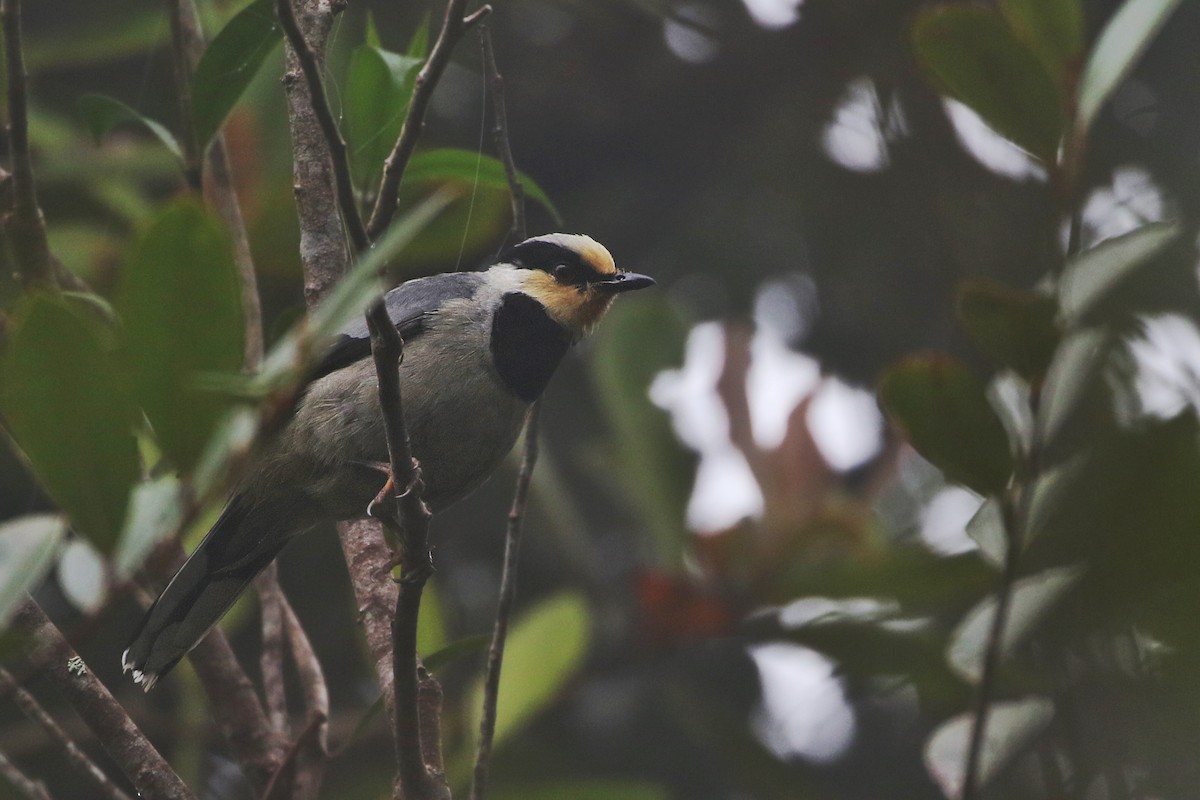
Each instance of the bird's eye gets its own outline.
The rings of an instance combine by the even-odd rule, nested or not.
[[[560,264],[555,266],[553,272],[554,277],[560,282],[569,282],[571,270],[569,266],[565,264]]]

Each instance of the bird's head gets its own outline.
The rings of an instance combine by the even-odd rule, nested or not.
[[[610,253],[605,247],[586,235],[555,233],[528,239],[500,255],[499,262],[521,269],[521,291],[540,303],[551,318],[570,332],[575,339],[584,336],[597,324],[611,305],[617,294],[654,285],[654,280],[646,276],[618,270]]]

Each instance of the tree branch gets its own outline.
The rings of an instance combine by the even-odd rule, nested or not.
[[[425,118],[433,92],[451,58],[454,48],[468,29],[491,12],[491,7],[486,5],[464,18],[467,0],[449,0],[438,37],[425,63],[416,77],[408,112],[394,147],[385,161],[381,184],[367,228],[367,235],[372,239],[377,238],[388,226],[395,212],[400,184],[424,127]]]
[[[3,23],[8,90],[9,139],[13,198],[12,207],[5,224],[21,282],[25,290],[54,288],[58,283],[48,245],[44,218],[36,196],[28,135],[27,92],[27,75],[23,58],[20,0],[0,0],[0,19]]]
[[[278,565],[273,560],[255,581],[255,587],[258,595],[262,620],[262,643],[260,662],[266,713],[271,727],[285,736],[289,735],[285,685],[283,671],[284,633],[284,596],[278,580]]]
[[[190,800],[195,797],[180,778],[133,722],[103,684],[93,674],[65,640],[54,624],[32,600],[27,600],[18,610],[13,619],[13,627],[32,636],[38,644],[33,659],[48,664],[46,672],[56,686],[95,735],[106,751],[141,796],[167,800]]]
[[[276,6],[281,25],[305,78],[314,116],[323,133],[331,161],[339,208],[348,234],[355,250],[361,253],[369,247],[369,240],[356,205],[348,161],[346,144],[341,135],[327,100],[320,74],[320,66],[301,29],[292,5],[292,0],[277,0]]]
[[[286,633],[302,689],[308,722],[296,741],[296,763],[292,789],[292,800],[315,800],[318,794],[328,756],[328,722],[330,711],[328,686],[319,661],[295,612],[285,600],[282,608]]]
[[[11,692],[15,703],[29,719],[39,726],[60,749],[74,768],[89,779],[101,797],[111,800],[130,800],[129,795],[117,786],[66,733],[32,695],[14,682],[12,677],[6,670],[0,669],[0,687],[6,692]]]
[[[32,800],[54,800],[43,783],[29,778],[2,752],[0,752],[0,774],[17,790]]]

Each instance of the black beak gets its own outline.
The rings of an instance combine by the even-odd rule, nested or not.
[[[614,275],[605,280],[596,282],[594,285],[598,288],[615,294],[649,287],[655,285],[655,281],[648,276],[635,273],[622,272]]]

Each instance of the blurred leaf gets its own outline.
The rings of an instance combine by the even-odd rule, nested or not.
[[[114,567],[117,578],[123,580],[130,578],[141,566],[144,560],[154,546],[175,531],[181,520],[183,500],[179,480],[172,474],[146,481],[136,486],[132,492],[127,520],[114,556]]]
[[[417,152],[411,160],[404,175],[404,182],[434,182],[452,180],[489,188],[508,190],[508,180],[503,164],[497,159],[474,151],[446,148]],[[526,196],[542,205],[552,216],[557,224],[562,224],[563,218],[546,193],[525,173],[519,171],[518,175]]]
[[[430,672],[435,672],[447,665],[472,654],[484,652],[488,649],[491,637],[484,634],[478,634],[457,640],[423,657],[423,664]]]
[[[76,530],[87,537],[103,552],[110,552],[116,543],[129,492],[139,473],[136,445],[131,431],[135,413],[111,350],[112,331],[91,312],[58,297],[36,294],[24,297],[10,316],[7,347],[0,360],[0,410],[14,439],[29,460],[35,475],[55,503],[66,512]]]
[[[947,478],[985,495],[1004,490],[1013,468],[1013,462],[1004,428],[987,401],[984,386],[966,366],[947,357],[931,355],[920,355],[906,358],[886,372],[879,388],[879,402],[902,434],[922,456],[944,472]]]
[[[86,94],[77,98],[75,105],[77,114],[85,122],[94,141],[99,145],[106,136],[119,125],[130,123],[141,125],[158,138],[175,157],[182,159],[182,152],[176,138],[166,127],[115,98],[99,94]]]
[[[1084,23],[1083,10],[1079,0],[1000,0],[998,7],[1019,39],[1040,58],[1060,85],[1064,88],[1073,66],[1082,52],[1084,44]]]
[[[222,491],[224,482],[233,461],[248,454],[261,422],[261,415],[257,409],[243,406],[235,408],[218,423],[193,471],[190,483],[197,498],[208,499],[212,495]]]
[[[979,764],[977,788],[983,789],[995,778],[999,776],[1013,759],[1032,744],[1048,727],[1054,715],[1054,704],[1046,698],[1032,697],[1016,701],[994,702],[990,706]],[[974,715],[964,714],[944,722],[927,741],[925,749],[925,762],[928,770],[947,798],[961,798],[964,779],[964,768],[974,721]]]
[[[284,37],[275,12],[275,0],[256,0],[240,12],[223,27],[204,52],[193,77],[193,120],[199,145],[203,149],[220,129],[228,115],[246,88],[254,78],[265,60]]]
[[[368,47],[381,48],[381,43],[374,15],[370,9],[368,9],[366,15],[364,37],[364,42]]]
[[[200,372],[237,372],[242,363],[244,329],[238,276],[230,240],[221,225],[197,202],[185,198],[168,205],[141,236],[126,267],[117,301],[127,334],[128,367],[135,395],[150,421],[164,453],[183,472],[192,470],[219,418],[228,407],[228,398],[196,388],[195,381]]]
[[[494,744],[498,746],[523,726],[553,699],[582,664],[589,642],[590,617],[586,603],[580,595],[564,593],[549,598],[539,603],[516,620],[507,640],[499,690]],[[473,709],[472,729],[477,729],[483,697],[482,676],[467,695],[469,707]]]
[[[1126,78],[1181,0],[1127,0],[1109,21],[1092,48],[1080,79],[1073,138],[1078,141],[1084,138],[1106,100]]]
[[[649,783],[625,781],[601,781],[573,780],[568,782],[554,783],[525,784],[517,787],[500,788],[490,794],[497,800],[668,800],[670,796],[666,789],[655,784]]]
[[[382,172],[384,162],[398,136],[409,106],[415,77],[423,61],[361,44],[352,51],[345,85],[344,130],[349,148],[355,183],[362,189],[374,189],[368,185]]]
[[[973,109],[995,130],[1032,154],[1049,163],[1054,163],[1064,127],[1064,114],[1058,90],[1043,64],[1016,36],[1002,17],[991,9],[959,5],[946,5],[925,10],[919,14],[913,28],[913,41],[917,60],[945,92]]]
[[[971,278],[961,284],[957,295],[956,312],[962,327],[978,349],[1001,366],[1010,368],[1029,381],[1040,381],[1052,358],[1060,336],[1055,319],[1056,307],[1054,298],[1032,292],[1017,291],[985,278]]]
[[[1027,384],[1013,372],[1005,372],[996,376],[987,386],[986,393],[988,401],[1000,420],[1008,436],[1014,455],[1028,453],[1032,445],[1034,426],[1034,421],[1029,388]]]
[[[1006,533],[1000,500],[988,497],[965,527],[967,535],[978,544],[981,553],[987,561],[997,567],[1004,566],[1008,545],[1008,537]]]
[[[59,556],[57,573],[59,586],[64,596],[76,609],[85,614],[95,613],[101,607],[106,599],[108,586],[105,564],[101,556],[85,539],[75,538],[68,543]]]
[[[1059,299],[1062,317],[1068,325],[1076,325],[1095,305],[1138,268],[1150,262],[1178,237],[1179,226],[1172,223],[1151,223],[1143,226],[1125,235],[1109,239],[1071,259],[1066,265],[1059,286]]]
[[[1001,657],[1006,658],[1029,637],[1050,612],[1061,602],[1082,577],[1083,568],[1071,566],[1051,569],[1017,580],[1013,585],[1001,641]],[[997,598],[989,597],[980,602],[961,622],[954,633],[947,654],[948,661],[953,670],[970,683],[977,684],[981,678],[986,651],[997,607]]]
[[[424,658],[444,648],[449,642],[440,593],[433,582],[429,582],[424,590],[420,607],[417,628],[417,652]]]
[[[650,525],[660,566],[682,565],[686,511],[695,473],[695,456],[682,447],[675,435],[668,414],[651,402],[647,390],[659,372],[680,367],[687,333],[686,326],[667,301],[657,296],[624,299],[615,305],[595,336],[592,373],[601,404],[612,427],[620,467],[616,473]]]
[[[861,597],[892,598],[908,613],[945,613],[959,606],[964,610],[995,582],[995,573],[974,553],[943,557],[922,546],[896,546],[880,554],[841,564],[784,571],[782,578],[771,590],[772,595],[784,601],[797,597],[811,596],[836,598]]]
[[[1083,329],[1067,336],[1059,348],[1047,374],[1041,397],[1041,404],[1036,421],[1036,439],[1044,443],[1051,442],[1078,406],[1086,390],[1097,373],[1106,350],[1107,336],[1103,331],[1096,329]]]
[[[20,517],[0,524],[0,629],[6,627],[14,611],[41,582],[52,565],[54,556],[65,535],[67,526],[64,518],[58,515],[42,514]]]
[[[302,319],[266,355],[262,369],[255,379],[261,386],[275,388],[297,379],[307,364],[321,352],[321,345],[347,324],[363,314],[371,301],[382,293],[380,276],[387,263],[410,244],[452,199],[447,192],[438,192],[429,196],[392,223],[384,234],[354,265],[339,281],[320,306],[310,315]]]
[[[407,56],[423,60],[427,59],[429,53],[430,31],[430,16],[427,11],[422,17],[421,21],[415,30],[410,40],[406,53]]]

